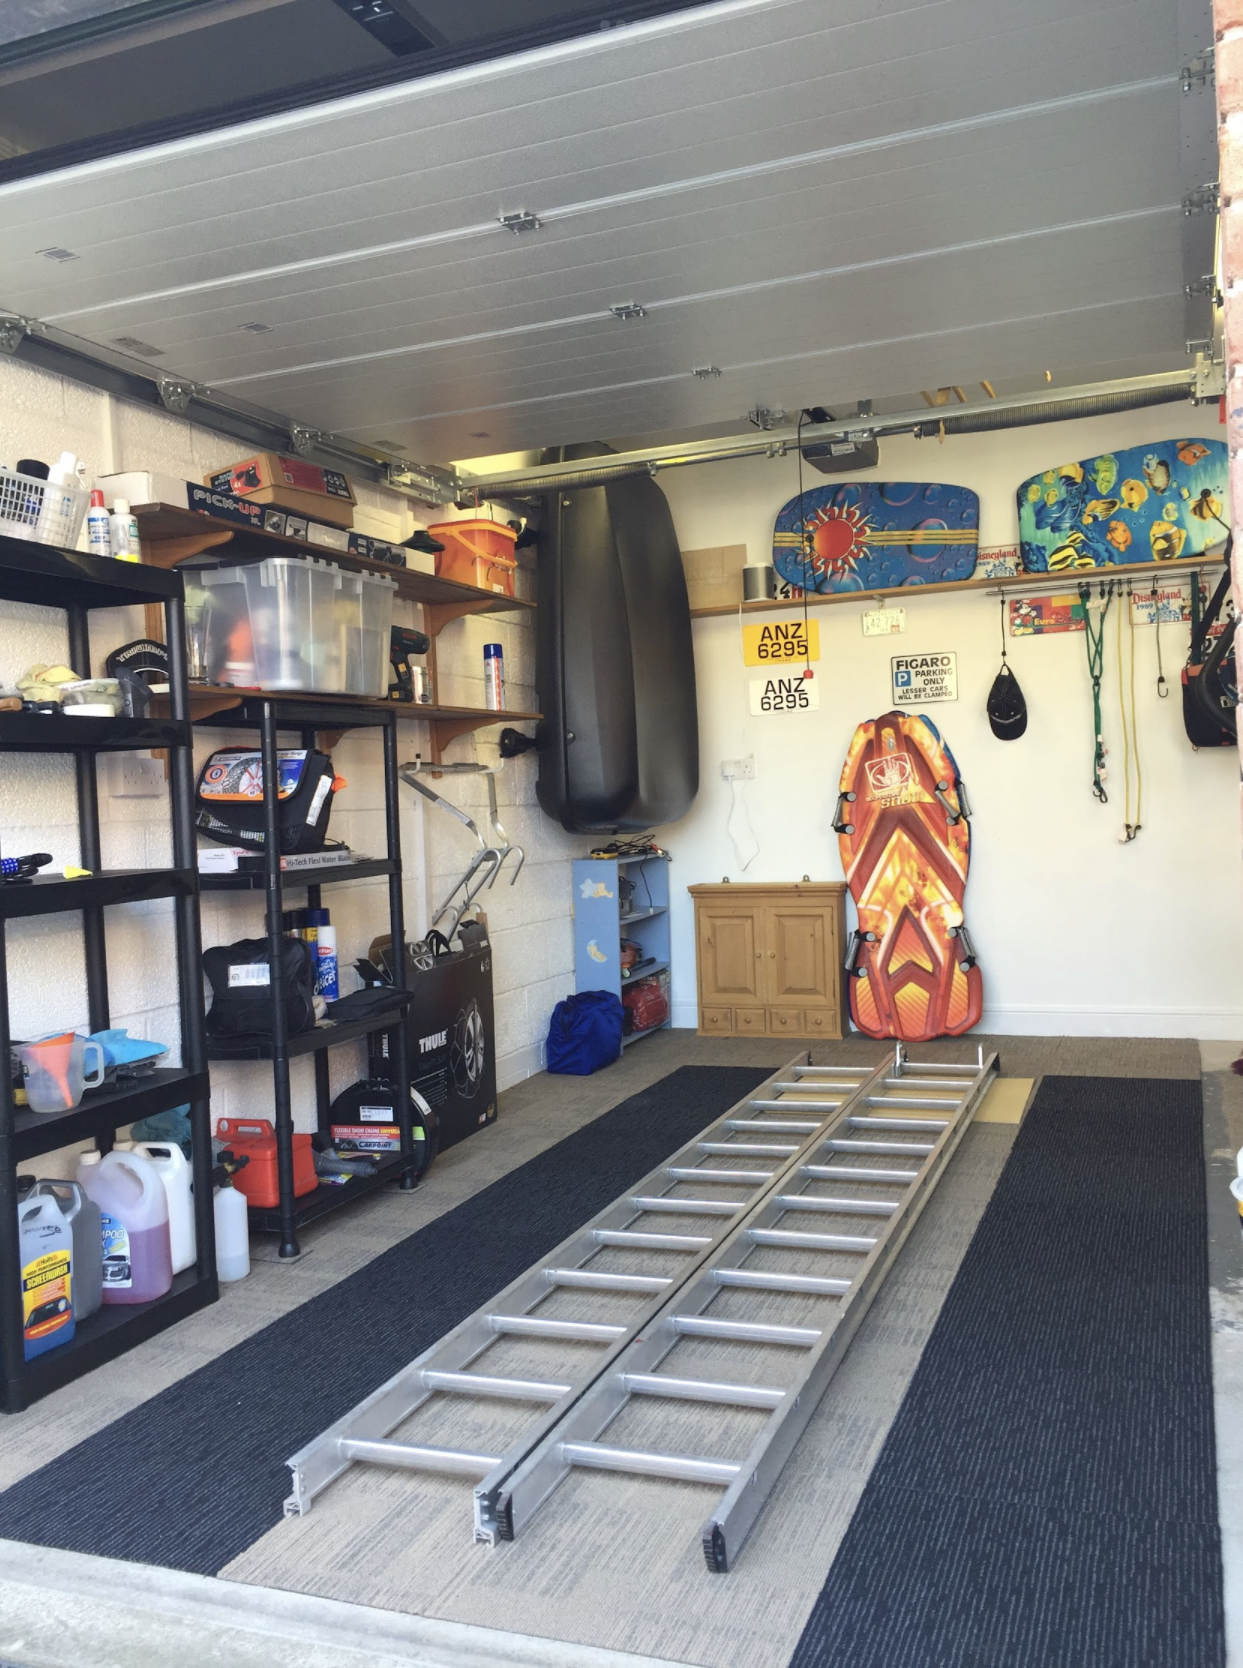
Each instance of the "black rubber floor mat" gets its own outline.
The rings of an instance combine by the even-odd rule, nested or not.
[[[1207,1232],[1199,1084],[1183,1081],[1045,1077],[950,1293],[791,1662],[798,1668],[1221,1668],[1224,1646],[1208,1301]]]
[[[284,1460],[492,1296],[770,1074],[759,1067],[683,1067],[627,1100],[400,1242],[360,1271],[293,1310],[0,1494],[0,1537],[213,1575],[280,1520],[290,1480]],[[434,1168],[424,1186],[435,1187]]]

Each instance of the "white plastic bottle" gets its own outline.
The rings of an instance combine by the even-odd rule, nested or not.
[[[101,1157],[96,1151],[81,1154],[75,1179],[100,1208],[104,1271],[103,1305],[145,1303],[164,1295],[173,1284],[167,1199],[162,1180],[149,1160],[138,1152],[114,1150]]]
[[[140,559],[138,522],[132,514],[127,499],[119,498],[115,501],[110,519],[110,533],[111,553],[116,559],[137,563]]]
[[[175,1274],[193,1265],[196,1258],[196,1241],[191,1167],[180,1145],[154,1142],[133,1143],[133,1150],[150,1159],[164,1186],[168,1209],[172,1270]]]
[[[230,1181],[214,1191],[214,1208],[217,1272],[220,1281],[229,1282],[239,1280],[247,1276],[250,1271],[249,1233],[246,1197]]]
[[[315,948],[315,993],[323,998],[325,1002],[333,1002],[339,998],[339,982],[336,929],[326,920],[318,924]]]
[[[91,491],[89,508],[86,519],[88,550],[91,555],[99,557],[112,557],[110,518],[106,509],[103,491],[97,488]]]

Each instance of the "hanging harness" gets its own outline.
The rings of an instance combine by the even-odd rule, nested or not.
[[[1129,629],[1129,678],[1124,678],[1123,627],[1122,596],[1119,592],[1120,609],[1117,619],[1117,642],[1119,705],[1123,739],[1124,786],[1124,830],[1121,843],[1128,843],[1134,840],[1141,828],[1142,806],[1142,776],[1138,745],[1135,682],[1135,644],[1131,584],[1128,580],[1126,592],[1126,612]],[[1136,792],[1135,817],[1131,817],[1131,768],[1134,757]]]
[[[1113,581],[1106,587],[1102,582],[1099,620],[1094,628],[1092,619],[1091,588],[1087,583],[1079,585],[1078,592],[1083,612],[1085,642],[1089,674],[1092,686],[1094,719],[1093,792],[1100,803],[1108,803],[1108,796],[1103,785],[1106,773],[1101,696],[1103,669],[1105,622],[1114,593]]]

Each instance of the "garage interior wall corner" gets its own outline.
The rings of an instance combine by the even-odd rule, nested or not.
[[[535,759],[529,755],[507,763],[498,786],[502,821],[526,853],[526,865],[514,888],[503,882],[481,899],[492,929],[498,1082],[501,1089],[541,1069],[548,1014],[574,986],[569,863],[580,847],[539,812],[534,802]],[[90,473],[148,469],[194,481],[238,458],[240,443],[168,414],[131,405],[73,382],[0,357],[0,459],[56,457],[67,447],[86,461]],[[85,1021],[87,1010],[80,930],[74,916],[12,922],[8,946],[13,1035],[32,1036]],[[178,1046],[177,1005],[169,1000],[172,947],[172,904],[154,903],[109,913],[107,928],[114,1025]],[[72,758],[14,754],[5,766],[2,789],[6,853],[50,850],[56,866],[79,861]],[[509,705],[534,710],[534,632],[527,612],[452,622],[441,637],[439,698],[445,705],[484,706],[483,643],[503,642]],[[416,936],[470,859],[471,838],[454,820],[425,809],[403,790],[402,822],[407,929]],[[334,811],[328,833],[365,853],[384,850],[382,754],[372,738],[355,731],[333,748],[334,763],[349,785]],[[99,778],[105,865],[144,867],[170,863],[165,800],[113,797],[102,765]],[[56,663],[67,658],[64,611],[0,602],[5,646],[0,678],[7,687],[33,662]],[[384,880],[336,886],[330,899],[343,968],[366,951],[374,934]],[[235,1063],[212,1075],[212,1114],[270,1115],[271,1068]],[[359,531],[398,540],[429,520],[453,518],[453,511],[413,518],[410,500],[380,487],[357,482]],[[203,894],[201,911],[204,947],[253,935],[261,918],[246,895]],[[93,667],[73,670],[98,675],[107,652],[145,633],[141,609],[98,612],[92,619]],[[293,1062],[293,1095],[299,1127],[313,1128],[315,1099],[310,1057]],[[355,1080],[365,1068],[362,1044],[335,1048],[329,1055],[334,1094]],[[447,759],[496,758],[496,731],[453,741]],[[482,784],[462,777],[443,788],[449,798],[480,808],[487,802]],[[409,722],[398,731],[402,758],[428,751],[425,728]],[[196,744],[196,766],[214,749],[236,740],[236,732],[204,730]],[[534,595],[529,554],[517,580],[524,595]],[[395,619],[417,625],[417,609],[398,600]]]
[[[1194,752],[1183,730],[1179,673],[1187,653],[1188,626],[1161,626],[1161,653],[1170,697],[1158,699],[1155,631],[1135,626],[1137,724],[1143,779],[1143,831],[1129,846],[1119,843],[1124,819],[1117,641],[1118,602],[1106,621],[1103,703],[1110,803],[1098,804],[1092,793],[1092,701],[1082,632],[1006,639],[1009,661],[1026,697],[1030,723],[1022,739],[1002,743],[991,732],[984,703],[1000,663],[1000,598],[986,591],[903,596],[905,633],[864,638],[861,618],[867,599],[812,609],[820,631],[820,710],[788,716],[750,715],[738,615],[700,618],[694,624],[701,739],[701,789],[689,815],[656,835],[671,851],[674,1025],[696,1024],[694,925],[688,884],[842,879],[833,819],[842,762],[856,724],[892,709],[891,656],[949,651],[957,654],[959,698],[927,708],[953,750],[973,804],[973,842],[964,913],[984,973],[985,1031],[1014,1034],[1236,1038],[1243,1036],[1243,898],[1239,875],[1238,758],[1230,747]],[[1035,472],[1105,451],[1188,436],[1223,439],[1215,404],[1166,406],[1084,421],[930,441],[885,439],[879,469],[862,478],[953,483],[975,489],[981,500],[981,547],[1013,546],[1017,539],[1016,487]],[[798,491],[795,458],[673,469],[662,476],[682,551],[746,544],[749,561],[767,559],[776,511]],[[738,784],[760,851],[743,873],[727,831],[733,788],[721,777],[721,762],[754,755],[756,779]],[[794,621],[802,611],[793,609],[766,617]],[[1008,595],[1023,595],[1022,579],[1007,583]]]

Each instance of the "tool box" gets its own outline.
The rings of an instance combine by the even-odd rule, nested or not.
[[[244,1156],[249,1162],[233,1176],[233,1185],[246,1196],[248,1206],[275,1209],[279,1204],[276,1137],[272,1121],[260,1118],[221,1118],[216,1121],[216,1137],[239,1158]],[[295,1198],[314,1191],[318,1185],[310,1134],[294,1133],[293,1138],[293,1165]]]

